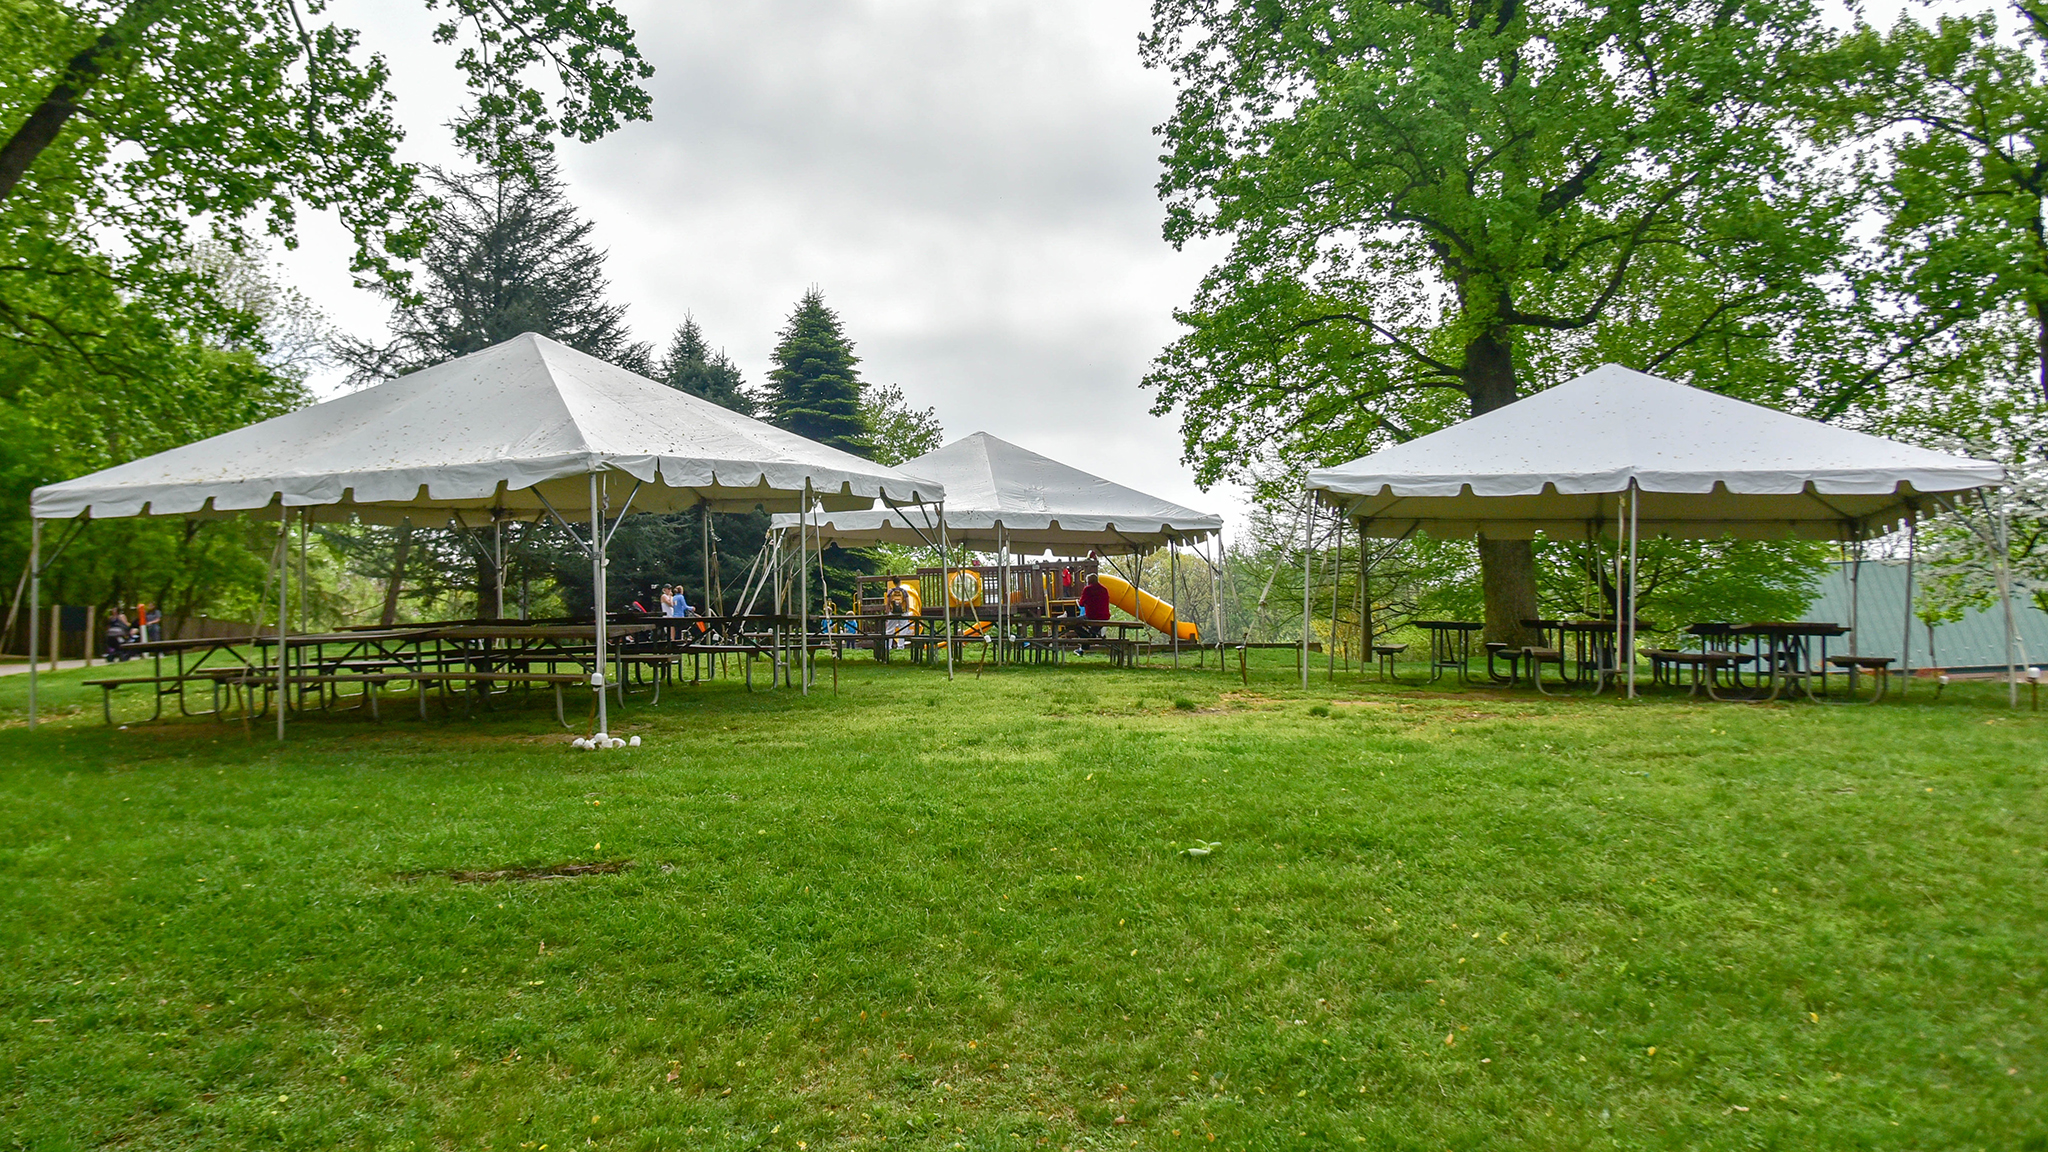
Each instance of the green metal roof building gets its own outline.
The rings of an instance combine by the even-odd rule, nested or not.
[[[1994,605],[1990,611],[1972,611],[1959,621],[1930,629],[1916,617],[1912,623],[1910,667],[1939,667],[1955,671],[2002,670],[2005,662],[2002,612]],[[1899,657],[1905,632],[1906,565],[1901,561],[1864,561],[1858,579],[1859,633],[1856,650],[1863,655]],[[2016,635],[2015,662],[2021,667],[2048,662],[2048,615],[2033,605],[2029,597],[2016,592],[2013,602]],[[1850,563],[1837,564],[1821,583],[1818,596],[1804,615],[1804,619],[1848,624],[1851,619]],[[1848,652],[1847,637],[1829,644],[1830,652]],[[1916,582],[1927,574],[1923,567],[1915,572]]]

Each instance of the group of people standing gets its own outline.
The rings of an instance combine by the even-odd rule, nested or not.
[[[659,615],[674,617],[683,617],[698,614],[698,610],[688,602],[683,587],[679,585],[663,586],[658,589],[660,609]]]
[[[135,618],[131,620],[124,608],[116,608],[106,622],[103,660],[109,663],[124,661],[138,655],[130,650],[130,646],[141,642],[161,640],[161,610],[149,605],[138,605]]]

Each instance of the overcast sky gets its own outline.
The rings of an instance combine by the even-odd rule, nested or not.
[[[935,406],[951,440],[981,430],[1170,500],[1238,519],[1241,497],[1229,490],[1199,491],[1179,459],[1178,420],[1153,417],[1139,381],[1152,357],[1176,333],[1170,311],[1187,300],[1216,249],[1177,253],[1160,238],[1155,127],[1170,110],[1171,83],[1137,61],[1147,0],[687,0],[622,4],[653,67],[654,116],[593,145],[562,144],[559,155],[575,201],[595,226],[614,290],[639,338],[660,344],[689,311],[757,384],[764,381],[776,332],[805,287],[818,284],[854,339],[867,381],[900,384],[914,407]],[[446,123],[463,100],[450,50],[430,43],[431,18],[419,0],[389,0],[330,9],[390,58],[412,160],[453,162]],[[302,250],[283,256],[292,279],[346,331],[381,336],[385,308],[348,282],[345,240],[332,224],[309,226]]]

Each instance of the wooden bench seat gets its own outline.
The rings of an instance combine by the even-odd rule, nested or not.
[[[1407,643],[1391,644],[1380,643],[1371,645],[1371,650],[1377,661],[1380,679],[1384,681],[1391,679],[1398,683],[1398,676],[1394,670],[1395,659],[1409,647]]]
[[[1858,673],[1870,672],[1877,685],[1869,702],[1874,704],[1883,698],[1888,691],[1890,675],[1895,658],[1882,656],[1835,655],[1827,657],[1827,663],[1831,666],[1845,670],[1848,674],[1850,696],[1853,701],[1856,690]]]
[[[1716,677],[1721,671],[1754,661],[1756,657],[1752,654],[1729,650],[1709,650],[1694,651],[1671,649],[1641,649],[1641,655],[1651,662],[1653,682],[1663,682],[1667,669],[1682,668],[1690,670],[1689,694],[1697,696],[1703,689],[1711,699],[1722,699],[1716,693]]]
[[[161,718],[163,699],[167,696],[179,696],[181,712],[191,715],[183,704],[183,688],[188,683],[197,682],[211,684],[216,690],[215,713],[219,711],[218,690],[223,681],[223,674],[230,674],[238,670],[222,668],[191,672],[180,675],[169,675],[102,678],[84,681],[85,686],[102,688],[103,719],[110,726],[114,723],[111,713],[111,698],[114,692],[125,687],[148,685],[157,686],[154,696],[155,706],[149,720]],[[168,689],[163,685],[175,685]]]
[[[1565,678],[1565,654],[1561,648],[1534,646],[1526,646],[1520,649],[1520,655],[1527,665],[1532,684],[1540,694],[1550,695],[1543,685],[1541,678],[1541,666],[1545,664],[1553,664],[1558,667],[1560,680]]]
[[[380,719],[376,688],[395,683],[410,683],[418,689],[419,712],[423,720],[426,715],[426,688],[431,684],[449,685],[508,684],[541,685],[553,687],[558,721],[568,728],[563,706],[562,688],[589,684],[589,673],[543,673],[500,670],[399,669],[355,672],[290,673],[285,678],[285,688],[361,685],[365,690],[362,697],[373,719]],[[207,679],[234,688],[269,693],[280,685],[276,669],[242,668],[210,670],[190,675],[186,679]]]

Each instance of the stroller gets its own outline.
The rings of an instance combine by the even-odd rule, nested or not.
[[[116,612],[106,625],[104,660],[108,663],[120,662],[131,658],[132,654],[127,651],[128,644],[135,639],[135,629],[127,619],[124,613]]]

